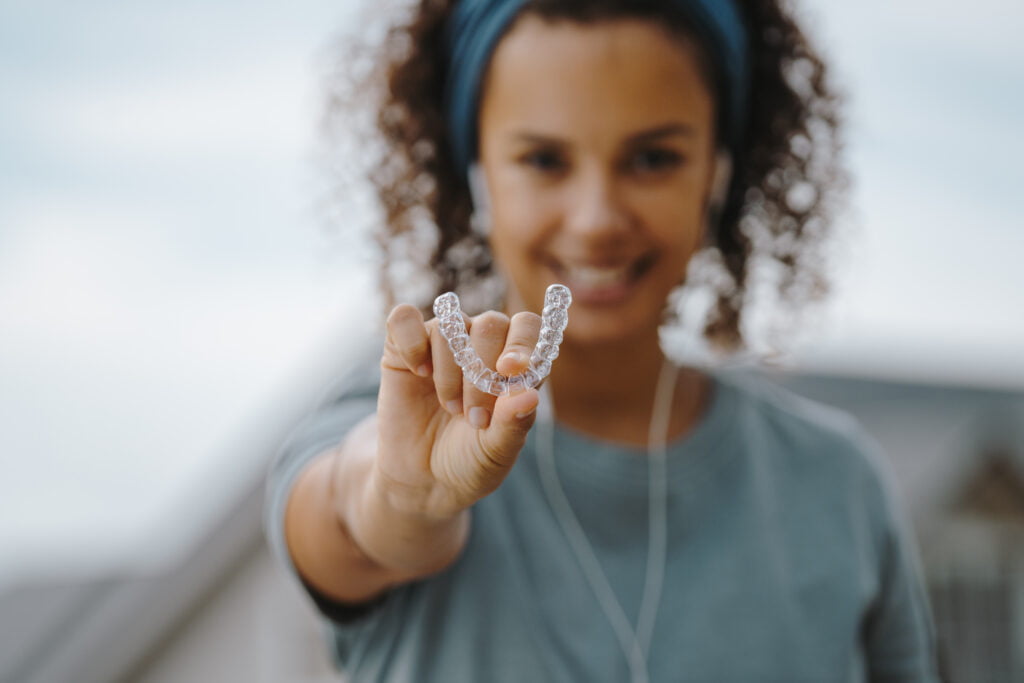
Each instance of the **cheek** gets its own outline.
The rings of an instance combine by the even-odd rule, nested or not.
[[[685,252],[687,256],[699,247],[703,240],[706,225],[704,208],[700,196],[684,193],[676,193],[650,200],[646,205],[645,222],[656,235],[656,239],[667,249],[676,253]]]
[[[491,243],[495,253],[524,252],[537,247],[557,224],[559,217],[558,208],[544,194],[525,188],[500,188],[491,204]]]
[[[516,273],[523,268],[537,248],[538,242],[538,231],[532,227],[535,219],[530,212],[519,207],[503,209],[495,207],[491,225],[490,244],[495,264],[499,270],[516,280]]]

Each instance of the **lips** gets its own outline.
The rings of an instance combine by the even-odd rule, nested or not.
[[[648,254],[633,261],[598,265],[583,262],[569,263],[558,263],[554,269],[559,280],[568,286],[573,293],[574,301],[584,304],[601,305],[617,304],[626,301],[637,283],[648,270],[655,259],[655,254]]]

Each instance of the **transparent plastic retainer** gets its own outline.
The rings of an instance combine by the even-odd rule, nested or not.
[[[439,322],[439,328],[466,380],[483,392],[496,396],[503,396],[536,387],[550,373],[553,361],[557,358],[568,318],[567,312],[572,300],[570,290],[562,284],[552,284],[547,288],[542,316],[542,326],[537,343],[531,355],[529,366],[523,373],[507,377],[487,368],[471,345],[461,310],[459,298],[454,292],[448,292],[436,297],[433,306],[433,311]]]

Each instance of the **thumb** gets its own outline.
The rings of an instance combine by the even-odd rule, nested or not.
[[[539,394],[534,388],[513,395],[500,397],[495,402],[493,415],[489,426],[480,433],[480,442],[487,458],[499,466],[510,468],[513,464],[525,442],[526,437],[536,418],[536,410],[539,400]]]

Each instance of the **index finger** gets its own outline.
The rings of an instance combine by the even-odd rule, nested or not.
[[[460,332],[449,340],[444,337],[440,329],[441,321],[435,318],[427,323],[431,342],[434,384],[440,403],[452,416],[461,416],[463,412],[463,373],[454,356],[470,348],[468,334]],[[469,322],[463,314],[463,326],[468,326]]]
[[[416,307],[408,304],[400,304],[391,311],[386,322],[385,363],[393,369],[410,371],[421,377],[429,377],[431,373],[430,345],[422,315]]]

